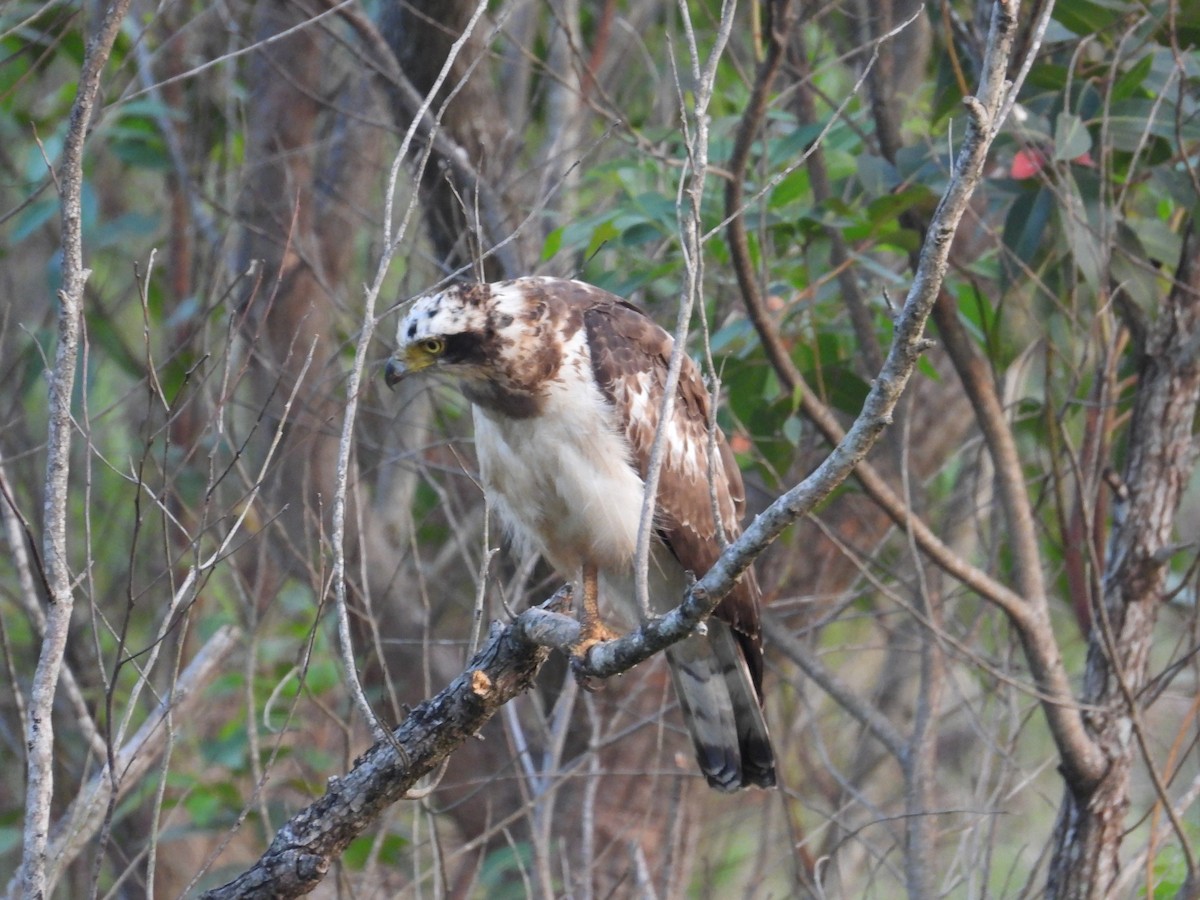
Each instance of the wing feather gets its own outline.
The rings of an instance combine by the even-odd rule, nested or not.
[[[717,606],[708,639],[693,637],[672,648],[669,657],[676,686],[701,767],[712,786],[732,791],[747,784],[774,785],[774,756],[761,710],[763,662],[759,616],[760,591],[752,569]],[[726,440],[718,429],[713,464],[709,466],[709,396],[696,365],[685,356],[669,423],[656,501],[658,535],[683,568],[702,577],[722,553],[714,513],[713,492],[725,535],[731,540],[741,533],[740,520],[745,505],[742,477]],[[674,339],[667,332],[634,307],[595,288],[591,303],[583,314],[594,375],[629,443],[633,464],[643,479],[647,473]]]
[[[708,442],[709,396],[694,361],[685,355],[667,434],[656,502],[660,536],[684,568],[702,577],[721,555],[710,490],[710,477],[725,534],[730,540],[741,534],[740,520],[744,509],[744,489],[741,474],[723,434],[718,429],[714,462],[709,466]],[[592,304],[584,313],[593,372],[602,392],[612,405],[632,453],[632,463],[643,478],[648,469],[673,342],[667,332],[634,307],[596,289]],[[739,632],[758,641],[758,587],[750,572],[716,611]]]

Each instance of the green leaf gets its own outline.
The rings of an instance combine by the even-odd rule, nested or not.
[[[612,222],[603,222],[594,229],[587,245],[585,253],[585,257],[589,258],[601,249],[602,246],[611,241],[615,241],[620,235],[620,233]]]
[[[119,368],[128,375],[136,379],[144,377],[145,371],[141,360],[134,356],[124,340],[118,323],[111,316],[93,311],[93,307],[88,306],[86,316],[89,337],[94,348],[93,356],[116,363]]]
[[[917,367],[920,372],[932,381],[939,384],[941,381],[941,376],[928,357],[923,355],[918,360]]]
[[[13,245],[19,244],[45,224],[57,214],[59,206],[56,198],[37,200],[28,206],[17,218],[10,236],[10,240]]]
[[[875,197],[889,193],[901,180],[894,166],[883,158],[869,154],[862,154],[857,160],[857,172],[859,180],[868,196]]]
[[[223,811],[224,803],[216,794],[201,788],[188,795],[184,802],[184,806],[194,823],[201,828],[205,828],[216,823]]]
[[[860,412],[871,387],[848,366],[836,365],[827,368],[824,376],[829,389],[829,399],[832,406],[836,409],[855,416]]]
[[[743,361],[735,358],[727,359],[723,380],[724,392],[728,399],[730,409],[738,419],[748,422],[758,409],[763,405],[769,368],[761,358]]]
[[[826,123],[820,122],[797,126],[782,137],[768,142],[768,164],[773,165],[783,165],[795,160],[820,134]]]
[[[129,136],[111,142],[110,149],[116,158],[133,167],[160,171],[169,169],[172,164],[164,141],[157,135]]]
[[[304,673],[304,679],[307,689],[314,694],[320,694],[328,692],[338,685],[341,679],[341,671],[339,665],[329,658],[311,661]]]
[[[188,795],[182,804],[198,827],[219,826],[233,821],[241,804],[241,800],[231,783],[198,784]]]
[[[803,424],[801,420],[798,416],[792,415],[783,423],[782,434],[793,446],[799,446],[803,433]]]
[[[1089,152],[1092,145],[1091,136],[1080,118],[1072,113],[1064,111],[1057,116],[1055,128],[1053,159],[1058,160],[1073,160]]]
[[[1153,53],[1146,53],[1131,67],[1120,75],[1114,84],[1110,96],[1110,101],[1113,102],[1128,99],[1142,86],[1144,81],[1151,70],[1154,59]]]
[[[801,168],[794,171],[784,178],[772,191],[769,197],[768,208],[775,209],[787,205],[807,195],[810,190],[810,186],[808,173],[805,169]]]
[[[644,192],[634,197],[634,205],[643,212],[648,220],[657,224],[667,231],[672,231],[676,228],[677,218],[676,206],[673,199],[656,192]]]
[[[713,332],[710,343],[713,354],[718,357],[733,353],[754,343],[755,331],[751,322],[746,318],[733,319],[726,325]]]
[[[1115,149],[1128,152],[1136,151],[1150,137],[1160,138],[1174,147],[1179,139],[1186,145],[1200,140],[1200,124],[1193,115],[1183,115],[1179,122],[1179,134],[1176,133],[1176,107],[1173,102],[1141,97],[1134,97],[1112,103],[1106,119],[1112,145]]]
[[[1006,219],[1003,240],[1019,260],[1033,267],[1043,248],[1043,239],[1054,204],[1054,194],[1048,189],[1040,187],[1034,191],[1021,194],[1013,204]]]
[[[1094,192],[1089,191],[1089,197],[1084,197],[1079,180],[1068,171],[1062,179],[1059,189],[1058,221],[1068,241],[1076,267],[1086,282],[1093,290],[1098,291],[1101,283],[1104,254],[1100,248],[1096,224]]]
[[[657,224],[646,221],[641,221],[633,224],[623,230],[620,235],[620,245],[627,247],[637,247],[654,241],[664,236],[662,229]]]
[[[548,234],[544,242],[541,257],[542,262],[553,258],[558,253],[561,248],[563,241],[564,228],[560,227],[555,229]]]
[[[129,246],[131,239],[149,237],[156,232],[160,224],[160,216],[136,212],[129,212],[107,221],[95,229],[95,247]]]
[[[379,840],[379,848],[376,858],[381,864],[401,864],[410,843],[399,834],[387,834],[381,840],[375,835],[363,835],[353,840],[346,848],[342,856],[343,863],[353,871],[362,871],[368,861],[376,850],[376,844]]]
[[[479,870],[478,884],[481,889],[480,895],[485,896],[492,900],[516,900],[527,896],[522,886],[521,873],[528,873],[532,865],[533,853],[531,845],[527,842],[521,841],[508,846],[501,846],[487,854]]]
[[[969,329],[981,344],[986,344],[990,335],[994,334],[996,327],[996,310],[985,292],[965,287],[956,297],[960,316],[968,325]]]
[[[1056,4],[1052,14],[1053,18],[1077,35],[1088,36],[1103,34],[1129,12],[1128,4],[1119,0],[1072,0],[1068,3]]]

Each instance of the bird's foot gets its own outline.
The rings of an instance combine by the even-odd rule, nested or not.
[[[572,647],[572,654],[585,657],[587,653],[594,645],[619,638],[621,634],[611,629],[600,618],[585,620],[581,623],[579,638]]]
[[[587,674],[589,652],[594,645],[622,637],[620,633],[612,630],[598,618],[581,624],[580,637],[571,648],[570,661],[571,667],[581,687],[590,692],[598,691],[598,686]]]

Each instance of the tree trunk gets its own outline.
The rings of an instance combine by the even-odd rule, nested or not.
[[[503,108],[503,100],[491,78],[491,69],[486,63],[490,27],[481,21],[475,25],[436,94],[430,112],[440,123],[440,134],[451,142],[449,146],[436,145],[420,176],[421,210],[439,263],[447,273],[467,266],[465,277],[492,280],[515,277],[529,271],[525,261],[541,247],[526,248],[520,236],[504,252],[488,255],[493,246],[511,237],[520,219],[517,210],[529,204],[529,198],[501,196],[497,190],[490,200],[476,194],[504,183],[522,141],[494,111]],[[418,0],[385,4],[381,12],[380,29],[407,78],[423,98],[433,90],[455,42],[462,37],[478,6],[477,0]]]
[[[1173,289],[1151,327],[1141,363],[1123,479],[1111,478],[1115,494],[1114,523],[1105,569],[1102,607],[1094,611],[1082,703],[1092,710],[1086,721],[1109,765],[1097,783],[1067,788],[1057,824],[1046,896],[1057,898],[1097,898],[1106,896],[1120,870],[1118,853],[1130,799],[1131,774],[1141,735],[1139,696],[1146,683],[1152,633],[1161,604],[1173,549],[1171,541],[1176,511],[1192,472],[1195,452],[1192,432],[1200,391],[1200,241],[1189,225]]]

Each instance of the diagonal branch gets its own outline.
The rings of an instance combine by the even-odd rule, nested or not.
[[[948,294],[940,290],[941,276],[931,311],[949,355],[964,385],[996,465],[1000,490],[1016,556],[1017,587],[1015,591],[962,558],[944,543],[868,462],[860,462],[853,473],[866,492],[895,524],[909,533],[919,548],[932,562],[1005,612],[1016,628],[1063,761],[1064,777],[1073,785],[1087,784],[1099,776],[1104,766],[1099,751],[1085,730],[1051,626],[1033,518],[1025,492],[1020,460],[994,386],[958,318],[958,312]],[[770,55],[764,63],[733,155],[727,199],[730,251],[744,301],[770,361],[785,390],[800,393],[800,409],[831,445],[840,445],[847,437],[835,415],[806,384],[770,321],[749,261],[740,191],[750,140],[765,113],[758,86],[774,77]],[[944,226],[941,206],[925,231],[926,239],[915,264],[918,281],[927,263],[930,235]],[[989,120],[988,145],[1011,103],[1006,90],[1001,106]],[[993,77],[986,66],[996,61],[991,37],[984,77]],[[947,196],[961,174],[961,152]]]
[[[774,24],[768,54],[759,70],[755,87],[742,122],[729,166],[730,176],[726,191],[726,211],[731,262],[737,276],[743,301],[772,367],[787,393],[800,395],[800,408],[830,445],[836,446],[845,438],[846,432],[832,411],[809,386],[791,358],[770,319],[750,261],[744,221],[744,174],[753,140],[766,113],[766,96],[779,64],[786,39],[785,25]],[[1021,597],[985,572],[969,564],[944,543],[924,521],[916,517],[910,508],[871,464],[863,460],[853,473],[871,498],[897,526],[911,532],[919,547],[937,566],[1011,615],[1018,616],[1022,611]],[[788,17],[787,3],[781,3],[780,17]]]
[[[357,760],[352,771],[342,778],[330,778],[325,794],[285,823],[259,861],[236,879],[203,895],[204,900],[245,900],[297,897],[314,889],[348,845],[419,780],[435,768],[468,739],[478,734],[487,721],[507,702],[529,689],[548,652],[527,635],[525,621],[532,609],[505,628],[494,627],[488,641],[469,663],[466,670],[439,694],[416,707],[394,731],[390,740],[379,741]],[[546,606],[558,603],[557,595]]]

